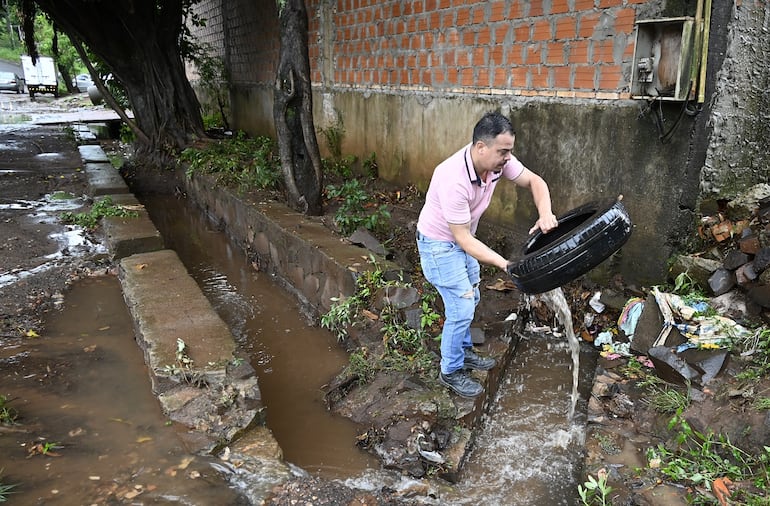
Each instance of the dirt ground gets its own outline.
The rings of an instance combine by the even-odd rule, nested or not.
[[[48,153],[71,152],[75,139],[51,135],[48,128],[9,128],[0,124],[0,237],[5,238],[0,245],[0,349],[13,346],[15,341],[40,332],[45,315],[59,307],[70,284],[81,277],[109,269],[109,265],[97,255],[74,255],[59,242],[51,239],[51,233],[63,228],[43,214],[30,220],[29,210],[20,204],[39,200],[58,192],[74,195],[86,194],[87,185],[79,156],[57,157]],[[645,401],[643,392],[635,387],[634,379],[625,372],[623,360],[608,363],[600,359],[598,371],[615,373],[614,389],[627,395],[631,404],[622,416],[608,408],[607,416],[592,428],[587,450],[588,472],[593,473],[602,468],[611,470],[611,482],[616,490],[612,504],[665,504],[654,500],[656,491],[669,493],[666,504],[685,504],[691,489],[668,486],[653,473],[639,474],[634,469],[647,464],[641,456],[646,445],[669,442],[672,434],[664,427],[671,415],[660,415]],[[766,418],[753,412],[746,397],[730,395],[739,386],[736,376],[744,363],[734,359],[711,388],[700,392],[690,416],[712,427],[737,427],[730,421],[743,420],[761,426],[767,423]],[[315,478],[296,478],[277,490],[268,504],[281,505],[308,504],[360,504],[377,505],[410,503],[385,492],[375,494],[356,493],[337,484]],[[380,201],[390,206],[393,219],[388,237],[383,237],[396,262],[406,266],[419,264],[412,234],[422,198],[414,188],[391,188],[384,186],[377,191]],[[572,283],[564,289],[571,307],[576,331],[586,330],[582,317],[590,310],[588,300],[596,290],[611,289],[622,299],[641,295],[616,278],[606,287],[586,283]],[[505,287],[501,290],[484,290],[479,311],[480,319],[497,319],[511,310],[511,299],[522,295]],[[510,231],[490,230],[486,239],[495,247],[506,250],[523,239]],[[555,317],[542,307],[534,305],[532,318],[543,324],[552,324]],[[618,319],[619,308],[611,308],[594,322],[608,326]],[[485,269],[484,285],[494,285],[500,278],[500,273]],[[0,383],[13,370],[4,366],[0,372]],[[25,275],[44,264],[50,267],[34,275]],[[58,254],[59,260],[51,264],[46,255]],[[76,102],[63,102],[62,107],[77,107]],[[630,444],[631,451],[615,452],[618,447],[628,449]],[[605,444],[611,436],[614,446]],[[5,283],[14,276],[22,279]]]

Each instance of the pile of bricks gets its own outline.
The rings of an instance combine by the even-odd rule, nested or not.
[[[745,195],[729,203],[723,212],[702,218],[699,230],[700,237],[714,246],[694,264],[681,263],[671,271],[687,272],[691,274],[701,268],[701,277],[707,282],[701,285],[710,289],[713,295],[717,297],[736,290],[745,295],[748,314],[752,316],[762,316],[766,322],[770,321],[770,185],[765,184],[755,186]]]

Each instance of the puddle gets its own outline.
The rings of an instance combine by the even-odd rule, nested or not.
[[[53,313],[47,322],[45,334],[36,339],[26,339],[0,357],[0,370],[15,374],[3,374],[2,394],[14,398],[10,405],[19,413],[18,425],[0,428],[0,466],[3,484],[16,484],[13,494],[7,497],[12,505],[133,504],[190,504],[236,504],[236,493],[224,484],[223,478],[205,458],[185,453],[172,425],[168,425],[152,392],[142,353],[134,338],[133,323],[125,306],[118,280],[113,277],[99,277],[78,282],[68,294],[62,311]]]

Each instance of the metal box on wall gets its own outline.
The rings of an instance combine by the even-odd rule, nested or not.
[[[681,17],[652,20],[641,20],[636,22],[637,28],[632,72],[631,97],[638,99],[653,99],[677,101],[689,100],[693,98],[696,76],[693,69],[694,34],[695,20],[690,17]]]

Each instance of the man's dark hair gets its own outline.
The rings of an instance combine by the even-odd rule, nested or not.
[[[500,113],[495,111],[489,111],[476,124],[473,131],[473,141],[474,145],[478,140],[488,143],[502,133],[509,133],[515,135],[514,129],[509,119]]]

